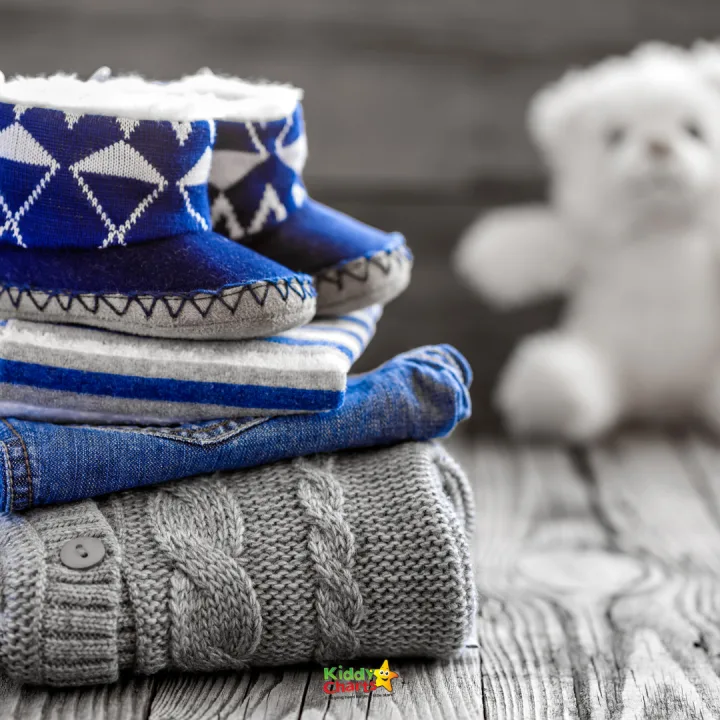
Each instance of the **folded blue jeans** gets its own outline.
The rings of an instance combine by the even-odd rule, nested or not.
[[[339,410],[314,414],[217,420],[166,427],[65,425],[0,418],[0,511],[11,512],[37,506],[66,502],[217,471],[235,470],[311,454],[387,445],[408,440],[423,441],[445,436],[470,413],[469,387],[472,373],[463,355],[448,345],[422,347],[396,357],[371,373],[349,377],[345,401]]]

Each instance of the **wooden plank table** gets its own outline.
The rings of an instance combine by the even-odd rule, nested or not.
[[[321,672],[301,667],[275,672],[192,676],[172,675],[125,681],[113,686],[77,691],[57,691],[22,688],[0,678],[0,717],[18,719],[107,719],[198,720],[202,718],[481,718],[514,720],[529,718],[720,719],[720,445],[689,432],[681,435],[622,435],[590,451],[570,451],[550,446],[516,446],[499,439],[452,440],[451,449],[472,477],[477,505],[477,530],[474,545],[477,582],[482,598],[477,627],[478,647],[467,647],[460,659],[450,662],[395,662],[390,667],[401,674],[393,693],[345,700],[323,694]]]

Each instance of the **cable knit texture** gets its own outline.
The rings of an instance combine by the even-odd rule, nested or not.
[[[261,609],[248,575],[241,562],[243,527],[244,522],[239,505],[221,477],[202,483],[177,484],[153,494],[149,500],[148,508],[153,519],[154,540],[173,564],[170,595],[171,635],[172,658],[174,666],[184,670],[202,669],[210,671],[219,667],[243,669],[258,644],[262,628]]]
[[[21,681],[57,685],[79,685],[113,681],[123,669],[149,674],[163,670],[209,671],[302,662],[343,663],[358,657],[376,658],[406,656],[449,657],[462,647],[470,632],[476,604],[467,543],[473,517],[469,487],[461,471],[438,445],[407,442],[390,448],[324,455],[173,483],[0,518],[0,663],[5,672]],[[100,563],[85,570],[64,566],[59,550],[66,541],[83,535],[100,539],[106,552]]]
[[[317,578],[315,604],[320,631],[316,655],[318,662],[333,657],[353,657],[359,648],[357,633],[362,620],[362,596],[352,574],[354,565],[355,547],[352,531],[343,515],[343,493],[332,473],[332,455],[324,466],[302,461],[295,466],[299,471],[298,496],[306,513],[309,524],[308,537],[308,548]]]

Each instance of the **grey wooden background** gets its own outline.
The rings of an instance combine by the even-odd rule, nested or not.
[[[660,39],[681,43],[720,35],[720,3],[709,0],[301,0],[0,0],[0,67],[6,74],[49,72],[59,69],[88,74],[104,63],[118,70],[136,70],[166,79],[204,66],[239,75],[290,81],[305,88],[311,154],[307,175],[313,194],[383,228],[404,231],[418,257],[414,283],[405,296],[389,308],[377,339],[363,361],[363,370],[408,347],[430,342],[452,342],[468,355],[476,371],[476,422],[485,425],[491,420],[486,397],[496,372],[520,332],[551,322],[557,308],[535,308],[506,317],[491,312],[455,283],[446,258],[460,231],[482,208],[542,196],[542,171],[524,132],[524,108],[532,92],[571,65],[590,63],[609,53],[624,52],[642,40]]]

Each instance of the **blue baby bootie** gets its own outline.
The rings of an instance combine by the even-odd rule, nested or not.
[[[217,119],[217,135],[209,181],[213,226],[216,231],[296,271],[313,275],[317,291],[317,313],[337,316],[375,303],[385,304],[400,294],[411,280],[412,256],[402,235],[380,231],[316,201],[308,196],[301,176],[308,153],[301,101],[303,92],[290,86],[247,82],[239,79],[217,76],[205,70],[197,74],[169,84],[179,92],[190,90],[209,93],[233,103],[232,111]]]
[[[0,317],[84,325],[146,336],[215,339],[231,339],[271,335],[308,322],[315,314],[315,293],[310,276],[293,271],[212,231],[207,185],[216,133],[214,117],[223,115],[228,102],[219,97],[188,92],[181,97],[159,85],[136,78],[126,87],[111,87],[111,83],[85,82],[65,75],[46,78],[18,78],[0,84]]]

